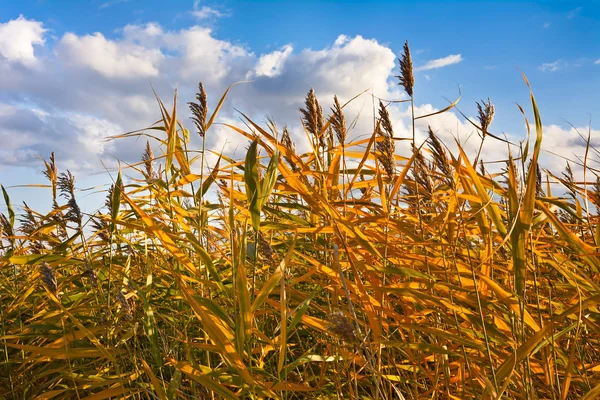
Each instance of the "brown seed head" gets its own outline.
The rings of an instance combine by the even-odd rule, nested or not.
[[[480,125],[483,135],[486,135],[488,133],[488,129],[492,122],[494,117],[495,109],[489,98],[488,98],[487,102],[476,102],[477,107],[478,111],[478,117]]]
[[[201,137],[205,137],[206,122],[208,110],[207,96],[202,84],[200,81],[199,86],[199,90],[196,96],[197,102],[189,102],[188,104],[192,114],[191,118],[194,122],[197,129],[198,133]]]
[[[334,107],[330,110],[332,111],[331,126],[332,126],[337,138],[340,145],[344,146],[347,134],[347,130],[345,118],[343,113],[342,108],[338,100],[337,96],[334,96]]]
[[[403,86],[406,92],[411,98],[413,97],[414,79],[412,61],[408,41],[406,41],[404,45],[404,51],[401,58],[399,59],[400,67],[400,75],[396,77],[400,80],[399,85]]]
[[[379,113],[380,119],[377,127],[378,131],[377,133],[379,137],[375,145],[378,152],[378,159],[384,168],[389,177],[392,178],[396,175],[395,166],[395,160],[394,156],[395,152],[395,143],[393,139],[393,130],[389,114],[382,102],[380,100],[379,105]]]
[[[428,129],[429,141],[429,147],[431,151],[433,156],[433,160],[434,164],[442,174],[446,183],[451,187],[455,186],[454,185],[452,170],[446,151],[442,144],[433,131],[429,125]]]
[[[57,294],[57,280],[54,272],[50,266],[45,262],[43,262],[39,269],[42,282],[49,291],[55,295]]]
[[[147,179],[152,179],[154,176],[153,164],[154,156],[152,149],[149,143],[149,141],[147,141],[146,145],[145,150],[142,156],[142,162],[143,160],[145,166]]]
[[[59,175],[57,187],[61,192],[61,196],[65,198],[72,198],[76,195],[74,194],[75,188],[75,179],[71,172],[67,169],[67,173],[63,173]]]
[[[328,315],[327,319],[329,323],[328,330],[332,333],[338,336],[343,340],[349,342],[353,342],[357,340],[354,328],[350,320],[340,311],[336,311]]]
[[[130,320],[133,318],[132,314],[132,310],[131,306],[128,301],[125,297],[122,291],[118,291],[117,298],[120,304],[122,313],[124,314],[126,320]]]
[[[308,132],[312,134],[318,141],[319,145],[324,146],[325,144],[324,139],[321,134],[324,123],[322,109],[317,100],[314,90],[311,88],[306,97],[305,104],[305,108],[301,108],[300,110],[304,124]]]
[[[55,155],[52,151],[50,158],[50,162],[44,161],[46,168],[44,171],[42,171],[51,183],[52,188],[53,198],[55,200],[57,196],[57,186],[58,172],[55,161]]]
[[[294,143],[291,137],[288,129],[286,125],[283,129],[283,131],[281,141],[284,147],[292,153],[295,153],[296,148]],[[292,171],[296,172],[298,169],[296,163],[285,154],[284,155],[285,160],[289,163],[292,170]]]

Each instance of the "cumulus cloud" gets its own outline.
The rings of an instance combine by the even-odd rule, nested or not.
[[[121,128],[116,124],[100,118],[77,113],[52,114],[33,108],[20,107],[3,104],[0,108],[0,138],[5,144],[0,152],[0,163],[7,165],[39,165],[39,157],[48,157],[51,152],[55,152],[63,165],[75,170],[81,170],[95,168],[100,156],[113,149],[113,144],[104,140],[106,136],[118,134],[122,132]]]
[[[178,84],[179,118],[188,128],[192,128],[185,102],[192,100],[199,80],[204,83],[209,95],[209,107],[212,111],[224,90],[232,83],[250,78],[253,82],[235,86],[220,113],[219,123],[239,124],[239,115],[233,109],[242,110],[260,124],[268,114],[282,127],[288,125],[299,151],[309,151],[298,113],[308,89],[314,88],[326,115],[336,94],[343,104],[364,90],[369,91],[344,108],[348,121],[358,119],[350,134],[350,139],[371,136],[373,127],[373,99],[370,94],[386,99],[406,99],[394,76],[397,72],[396,55],[388,46],[370,38],[340,35],[333,43],[322,48],[294,49],[290,44],[261,55],[242,45],[217,38],[210,28],[197,25],[178,30],[169,30],[156,23],[124,26],[113,39],[99,33],[78,35],[68,32],[57,42],[53,52],[44,61],[44,69],[25,69],[17,75],[6,75],[0,62],[0,86],[4,95],[0,104],[0,139],[6,144],[0,151],[0,165],[29,165],[39,170],[39,156],[46,157],[54,150],[63,167],[103,171],[99,159],[109,163],[119,159],[129,162],[139,160],[145,140],[106,142],[104,138],[147,126],[156,121],[159,110],[151,89],[156,90],[169,108],[176,82]],[[417,122],[417,140],[425,140],[428,125],[455,151],[454,137],[472,154],[480,144],[472,126],[451,111]],[[224,126],[216,123],[207,137],[210,150],[243,156],[247,140]],[[396,137],[411,137],[410,110],[405,104],[391,104],[388,109],[393,123]],[[457,54],[428,62],[419,69],[430,70],[461,62],[462,56]],[[566,136],[552,128],[549,133],[557,138],[547,140],[546,144],[579,150],[576,142],[560,142]],[[499,159],[498,144],[490,140],[484,147],[483,158],[490,160]],[[416,104],[416,115],[428,114],[440,109],[428,104]],[[29,40],[32,45],[43,43],[43,25],[34,21],[28,21],[40,27],[39,40]],[[400,141],[397,152],[409,154],[408,142]],[[7,59],[5,45],[0,41],[0,53]],[[24,62],[13,55],[13,61]],[[27,21],[22,17],[13,21]]]
[[[576,160],[579,157],[583,157],[586,151],[586,139],[589,131],[591,141],[590,146],[594,149],[600,148],[600,130],[591,130],[587,127],[572,127],[566,128],[553,124],[544,126],[543,148],[545,151],[548,162],[557,167],[564,167],[566,162],[564,157]],[[591,163],[596,165],[590,165],[598,169],[598,162],[600,159],[595,151],[590,151]]]
[[[192,11],[192,15],[199,19],[206,19],[212,17],[222,17],[225,15],[224,14],[210,7],[204,6],[200,8]]]
[[[244,68],[248,67],[246,58],[251,58],[255,57],[242,46],[226,41],[217,39],[213,36],[210,28],[196,26],[175,32],[167,32],[163,38],[163,45],[168,49],[178,53],[180,68],[180,76],[186,79],[206,76],[218,80],[228,75],[237,66]]]
[[[207,6],[200,6],[200,0],[194,0],[193,7],[191,14],[198,19],[202,20],[214,17],[215,18],[219,18],[227,15],[211,7]]]
[[[0,55],[10,62],[15,62],[20,63],[26,66],[33,66],[37,63],[37,59],[35,55],[35,46],[43,46],[45,43],[44,35],[46,31],[40,21],[28,20],[21,15],[17,19],[9,21],[5,23],[0,23]]]
[[[297,53],[293,53],[288,49],[289,54],[285,58],[285,62],[280,65],[277,74],[270,76],[263,76],[247,89],[260,91],[266,94],[274,94],[296,104],[300,104],[309,88],[313,87],[320,98],[332,99],[334,95],[349,99],[365,89],[370,89],[378,96],[383,97],[391,94],[391,90],[396,90],[396,85],[392,85],[388,81],[393,74],[395,63],[395,55],[389,48],[371,39],[366,39],[361,36],[350,38],[341,34],[332,45],[321,49],[304,49]],[[259,57],[258,64],[262,63]]]
[[[162,53],[157,49],[150,49],[130,43],[108,40],[99,32],[91,35],[78,36],[72,33],[65,34],[61,40],[57,49],[57,56],[65,63],[72,66],[91,69],[107,78],[144,78],[158,76],[159,72],[158,65],[163,58]]]
[[[455,54],[453,55],[449,55],[445,57],[428,61],[428,62],[414,70],[418,71],[425,71],[429,70],[442,68],[448,66],[460,63],[463,59],[461,54]]]
[[[287,59],[293,52],[293,47],[290,45],[286,45],[280,50],[276,51],[260,56],[255,67],[254,72],[255,76],[262,76],[271,77],[276,76],[281,73],[283,65]]]

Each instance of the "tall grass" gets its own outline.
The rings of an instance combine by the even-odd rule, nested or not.
[[[535,143],[514,147],[502,173],[489,173],[477,156],[470,160],[462,147],[453,155],[430,128],[426,143],[416,143],[415,120],[429,117],[413,115],[413,137],[397,138],[384,101],[380,102],[375,127],[368,139],[349,141],[343,103],[335,97],[330,115],[325,114],[312,89],[300,113],[312,151],[298,155],[286,127],[280,132],[273,120],[263,127],[241,113],[247,128],[228,126],[250,142],[245,160],[233,160],[222,154],[216,164],[205,168],[205,141],[228,92],[209,111],[207,95],[201,85],[196,102],[190,104],[196,132],[187,131],[178,117],[176,97],[169,109],[159,99],[160,125],[124,136],[146,136],[149,142],[140,162],[120,171],[107,195],[103,212],[85,216],[79,208],[74,175],[60,172],[54,156],[44,163],[54,209],[45,215],[24,206],[20,217],[2,187],[8,215],[1,215],[0,302],[0,395],[6,398],[262,399],[271,398],[418,399],[594,399],[600,396],[600,289],[598,285],[600,231],[597,210],[600,205],[600,180],[576,182],[571,172],[550,177],[568,189],[568,198],[552,195],[550,183],[544,189],[539,158],[543,133],[535,98],[531,95]],[[479,121],[470,121],[483,140],[501,140],[490,132],[494,109],[490,101],[477,105]],[[408,44],[401,60],[400,82],[412,101],[414,81]],[[397,140],[410,140],[414,151],[405,158],[394,151]],[[188,146],[192,135],[200,135],[203,144],[200,156]],[[155,157],[152,149],[160,147],[164,155]]]

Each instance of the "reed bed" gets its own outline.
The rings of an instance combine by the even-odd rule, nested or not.
[[[222,154],[213,166],[205,168],[206,143],[228,90],[211,110],[202,84],[195,101],[189,104],[195,129],[188,131],[178,117],[176,97],[169,109],[158,99],[159,125],[120,137],[143,136],[149,141],[140,162],[122,169],[107,192],[105,208],[93,215],[83,214],[78,204],[75,178],[69,171],[61,172],[53,155],[44,163],[53,211],[40,214],[24,204],[18,216],[6,190],[2,189],[8,212],[1,215],[0,300],[0,397],[16,399],[86,398],[187,399],[592,399],[600,397],[600,300],[598,247],[600,243],[600,178],[585,164],[587,182],[577,182],[570,167],[565,173],[552,175],[538,164],[544,132],[532,93],[533,138],[513,147],[491,132],[495,107],[488,101],[477,104],[478,120],[470,122],[481,138],[512,149],[502,172],[487,172],[479,153],[471,160],[460,145],[454,155],[430,128],[426,142],[416,144],[415,121],[432,116],[414,116],[412,63],[408,43],[400,60],[399,83],[407,93],[412,111],[412,137],[397,138],[384,100],[380,102],[373,130],[367,139],[350,141],[343,103],[336,97],[331,110],[324,111],[312,89],[300,113],[312,151],[299,155],[287,129],[280,130],[272,120],[262,126],[241,113],[246,127],[228,126],[249,141],[245,159],[233,160]],[[395,149],[398,140],[410,141],[413,152],[401,157]],[[201,152],[189,148],[191,135],[200,135]]]

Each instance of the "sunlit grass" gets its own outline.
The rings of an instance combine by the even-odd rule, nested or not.
[[[280,131],[272,120],[263,127],[242,114],[246,128],[229,126],[250,142],[245,158],[237,161],[222,155],[213,167],[205,169],[205,143],[228,91],[211,111],[202,85],[191,108],[195,131],[187,131],[178,117],[176,97],[168,109],[159,99],[160,125],[124,136],[145,136],[150,141],[139,163],[122,169],[108,193],[105,208],[95,216],[84,215],[77,204],[74,175],[59,172],[59,159],[44,162],[53,210],[44,216],[27,207],[20,217],[3,189],[8,213],[1,216],[0,325],[0,395],[9,398],[164,398],[233,399],[237,398],[462,399],[594,399],[600,396],[600,327],[598,269],[600,183],[590,169],[593,185],[575,181],[571,172],[551,178],[562,183],[570,196],[557,198],[543,182],[538,160],[543,136],[541,119],[532,93],[531,99],[534,145],[513,146],[503,173],[489,173],[477,156],[471,160],[461,147],[453,155],[430,129],[426,143],[414,143],[415,120],[431,116],[414,117],[412,65],[408,45],[401,60],[400,83],[409,96],[413,115],[413,137],[397,138],[384,102],[380,102],[374,129],[369,139],[349,141],[343,103],[336,98],[330,111],[323,110],[311,89],[301,113],[312,151],[299,155],[286,128]],[[495,110],[490,102],[478,105],[478,121],[470,121],[483,140],[509,146],[490,131]],[[398,139],[411,141],[413,152],[404,158],[395,153]],[[190,134],[202,137],[201,154],[190,148]],[[157,157],[151,149],[160,147],[165,153]]]

